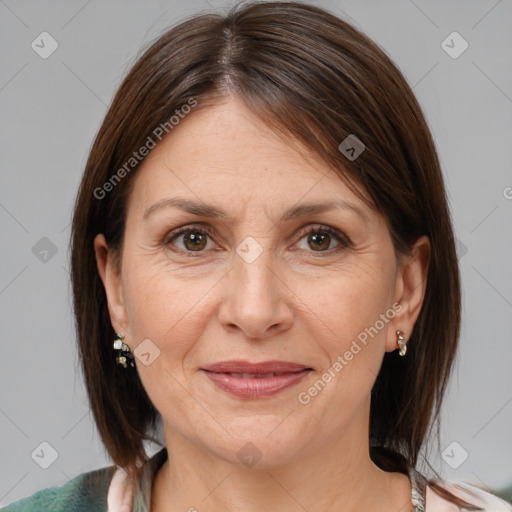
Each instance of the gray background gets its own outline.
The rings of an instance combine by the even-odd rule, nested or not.
[[[90,145],[116,89],[142,45],[184,16],[204,10],[223,10],[233,2],[177,1],[26,1],[0,0],[0,69],[1,151],[0,219],[2,250],[0,273],[1,348],[0,401],[0,507],[48,486],[62,485],[77,474],[110,464],[93,424],[77,363],[70,297],[68,251],[69,225],[72,205]],[[510,269],[512,249],[512,65],[511,1],[429,1],[423,0],[369,1],[316,1],[359,27],[387,51],[408,79],[425,111],[439,149],[455,223],[464,291],[464,312],[460,351],[443,412],[441,453],[429,453],[431,464],[447,478],[467,480],[485,487],[499,488],[512,483],[512,273]],[[30,45],[45,30],[60,46],[51,56],[43,60]],[[455,30],[470,44],[458,58],[450,57],[440,43]],[[59,456],[46,470],[39,466],[50,463],[52,450],[41,442],[49,443]],[[448,41],[455,51],[461,48],[461,40]],[[149,444],[148,451],[152,454],[158,447]]]

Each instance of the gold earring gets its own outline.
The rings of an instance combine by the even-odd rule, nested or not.
[[[403,357],[406,353],[407,348],[406,346],[406,342],[402,341],[404,340],[405,331],[403,331],[397,330],[396,332],[398,347],[399,345],[399,355]]]

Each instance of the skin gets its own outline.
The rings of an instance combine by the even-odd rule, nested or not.
[[[136,358],[137,371],[148,394],[163,419],[165,442],[170,458],[157,473],[152,490],[151,512],[197,511],[324,511],[412,511],[410,482],[406,475],[382,471],[370,460],[368,432],[371,390],[386,352],[397,350],[396,329],[411,333],[423,302],[430,247],[427,237],[419,238],[410,256],[398,267],[385,218],[365,205],[326,164],[301,147],[279,137],[233,96],[224,103],[193,111],[149,154],[138,170],[128,202],[126,227],[121,266],[118,270],[102,234],[94,239],[98,268],[106,290],[111,321],[116,332],[122,332],[132,352],[147,338],[161,353],[147,366]],[[205,365],[232,359],[242,359],[257,362],[276,359],[305,364],[314,369],[299,384],[271,397],[242,400],[217,388],[199,369]],[[306,406],[298,402],[298,394],[309,389],[349,348],[359,333],[371,326],[398,301],[402,308]],[[145,210],[160,200],[177,196],[212,204],[232,216],[232,220],[202,217],[172,207],[160,208],[143,220]],[[298,204],[331,200],[347,201],[363,210],[366,221],[347,208],[280,222],[282,212]],[[212,232],[195,252],[183,234],[170,241],[169,233],[180,226],[211,227]],[[351,239],[347,248],[333,237],[316,241],[303,232],[306,225],[329,225]],[[237,246],[249,235],[264,249],[250,264],[236,253]],[[252,467],[243,464],[236,455],[248,441],[256,447],[262,458]]]

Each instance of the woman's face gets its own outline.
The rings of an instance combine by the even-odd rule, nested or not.
[[[136,355],[137,371],[152,402],[163,417],[166,440],[178,440],[197,450],[240,464],[259,459],[260,466],[279,464],[326,448],[347,432],[355,447],[368,442],[369,397],[385,352],[397,349],[395,330],[405,330],[407,340],[420,309],[424,290],[424,265],[418,257],[402,269],[397,267],[390,234],[383,217],[370,209],[347,188],[338,175],[321,161],[287,144],[234,98],[224,104],[192,112],[148,155],[135,177],[128,204],[121,270],[117,273],[101,235],[95,240],[98,264],[106,288],[112,324]],[[191,212],[170,203],[179,199],[221,212],[221,217],[208,210]],[[241,367],[239,362],[257,363],[279,361],[300,366]],[[314,213],[304,205],[333,203],[342,205]],[[225,375],[229,373],[284,373],[279,376]],[[206,368],[223,362],[235,362],[233,367]],[[186,228],[188,232],[176,234],[177,228]]]

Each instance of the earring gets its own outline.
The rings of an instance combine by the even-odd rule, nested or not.
[[[397,330],[396,332],[398,347],[399,345],[399,355],[403,357],[406,353],[407,348],[406,346],[406,342],[403,341],[404,337],[405,331],[403,331]]]
[[[134,367],[135,365],[133,358],[133,355],[129,347],[124,342],[123,344],[124,336],[122,333],[118,333],[113,343],[113,348],[119,351],[116,360],[117,364],[118,364],[124,368],[130,367]]]

